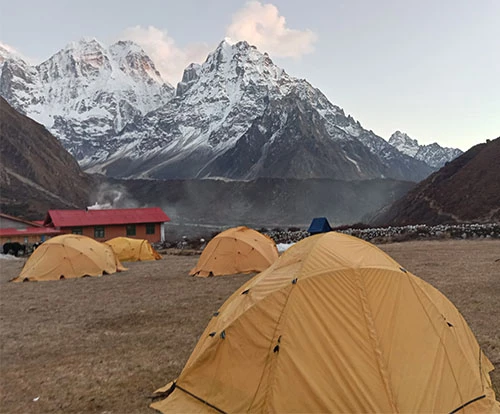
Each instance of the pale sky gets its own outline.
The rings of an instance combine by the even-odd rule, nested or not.
[[[269,2],[230,0],[87,0],[79,2],[64,0],[0,0],[0,43],[16,50],[32,63],[39,63],[67,45],[84,37],[95,38],[107,46],[120,39],[136,40],[152,58],[165,79],[174,85],[180,80],[183,68],[192,62],[201,63],[222,39],[246,40],[271,56],[274,62],[295,77],[306,79],[325,94],[331,102],[343,108],[364,126],[386,139],[396,130],[401,130],[422,144],[437,142],[443,146],[456,147],[466,150],[477,143],[500,136],[500,0],[306,0],[274,0]]]

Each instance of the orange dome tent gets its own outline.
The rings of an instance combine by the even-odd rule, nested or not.
[[[71,234],[65,234],[50,239],[41,244],[32,254],[25,264],[19,276],[11,281],[13,282],[26,281],[39,281],[75,278],[86,276],[100,276],[104,274],[111,274],[119,271],[126,270],[121,264],[115,255],[111,247],[86,236]]]
[[[137,261],[160,260],[162,257],[151,245],[148,240],[142,239],[136,239],[124,237],[117,237],[104,242],[110,246],[111,246],[120,261]]]
[[[166,398],[150,405],[163,413],[195,412],[200,413],[232,412],[315,413],[428,413],[435,412],[456,413],[499,413],[500,409],[492,389],[489,373],[494,367],[481,350],[469,326],[454,305],[438,290],[409,272],[375,246],[354,237],[332,232],[307,237],[290,248],[270,267],[250,280],[234,293],[213,316],[178,379],[159,390]]]
[[[277,247],[272,239],[252,229],[242,226],[226,230],[220,233],[209,242],[203,251],[195,268],[190,271],[190,275],[194,275],[202,277],[243,273],[261,272],[270,266],[278,257]]]

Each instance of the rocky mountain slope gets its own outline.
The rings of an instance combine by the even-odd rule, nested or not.
[[[383,211],[372,220],[373,224],[389,224],[393,225],[422,224],[458,223],[467,222],[500,222],[500,138],[475,146],[454,160],[450,162],[419,184],[405,196],[393,204],[387,211]]]
[[[223,41],[202,65],[189,65],[173,96],[173,88],[162,80],[153,63],[138,46],[130,42],[119,42],[107,49],[95,40],[73,43],[43,63],[33,67],[4,52],[0,80],[0,93],[17,109],[47,126],[87,171],[125,178],[196,178],[219,177],[249,181],[258,177],[360,179],[390,178],[417,181],[427,176],[433,169],[426,163],[404,154],[346,114],[305,80],[293,78],[273,63],[270,57],[243,41],[233,45]]]
[[[75,160],[43,126],[12,109],[6,101],[0,97],[0,211],[29,219],[42,219],[49,208],[84,208],[95,203],[117,207],[161,206],[170,215],[173,224],[180,225],[190,224],[222,226],[244,224],[259,226],[307,224],[314,215],[327,215],[332,223],[354,222],[400,197],[413,187],[413,183],[387,179],[371,180],[341,181],[326,179],[290,179],[268,178],[251,181],[203,180],[122,180],[109,178],[101,175],[93,176],[83,173]]]
[[[48,208],[84,208],[87,204],[92,185],[92,180],[87,174],[83,173],[78,164],[74,159],[62,146],[59,141],[48,132],[45,127],[39,124],[14,110],[4,99],[0,97],[0,210],[5,213],[29,219],[41,219]]]
[[[0,50],[0,93],[15,109],[46,126],[84,166],[86,157],[107,151],[108,141],[113,140],[128,123],[167,102],[174,95],[174,88],[162,79],[151,60],[140,47],[131,42],[120,41],[107,48],[94,39],[73,42],[46,61],[34,67],[3,49]]]
[[[244,41],[233,45],[223,41],[202,65],[192,65],[186,69],[182,82],[178,85],[175,98],[162,107],[148,114],[138,122],[128,125],[118,139],[122,146],[104,160],[98,156],[89,164],[90,170],[117,177],[186,178],[221,177],[240,180],[250,180],[260,177],[293,178],[331,178],[349,180],[387,177],[399,179],[420,180],[432,170],[427,165],[401,153],[375,134],[362,128],[352,117],[346,116],[342,109],[330,103],[322,93],[304,80],[294,78],[275,65],[267,54],[263,54]]]
[[[427,145],[419,145],[418,141],[409,137],[406,133],[396,131],[390,138],[388,142],[404,154],[424,162],[434,168],[440,168],[450,161],[451,161],[461,155],[464,152],[457,148],[441,147],[438,143],[434,143]]]

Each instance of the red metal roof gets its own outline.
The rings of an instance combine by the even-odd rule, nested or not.
[[[17,217],[9,215],[4,213],[0,213],[0,217],[3,218],[14,221],[22,223],[33,226],[42,226],[43,220],[42,222],[32,221],[27,220]]]
[[[0,236],[8,237],[13,236],[22,236],[39,235],[43,234],[52,235],[56,235],[61,234],[61,231],[53,228],[43,227],[29,227],[24,229],[10,228],[6,228],[0,229]]]
[[[106,225],[136,224],[141,223],[150,223],[167,222],[171,220],[159,207],[151,208],[112,209],[95,210],[93,209],[85,210],[49,210],[43,225],[52,225],[59,228],[66,227]]]

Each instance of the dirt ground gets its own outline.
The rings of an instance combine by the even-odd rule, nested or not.
[[[103,277],[49,282],[9,283],[10,279],[18,275],[24,263],[22,259],[0,261],[0,413],[15,413],[155,413],[148,407],[153,391],[175,378],[181,370],[211,316],[231,293],[252,276],[242,275],[202,279],[186,276],[199,256],[164,255],[164,259],[156,262],[127,263],[128,271]],[[460,310],[470,325],[483,349],[496,368],[492,376],[498,399],[500,389],[500,259],[500,240],[495,240],[465,241],[427,241],[380,245],[403,266],[441,290]]]

